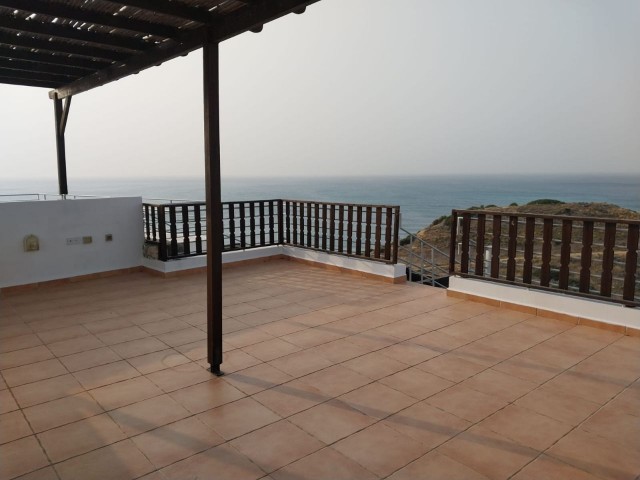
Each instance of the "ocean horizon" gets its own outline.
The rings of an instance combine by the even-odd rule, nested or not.
[[[414,232],[428,225],[436,218],[450,213],[452,209],[491,204],[503,206],[513,203],[523,204],[542,198],[549,198],[567,202],[606,202],[640,212],[640,174],[622,175],[443,175],[340,177],[222,177],[222,201],[256,200],[279,198],[336,202],[400,205],[403,229]],[[146,199],[201,200],[205,198],[204,177],[106,178],[69,178],[69,194],[104,196],[141,196]],[[57,193],[57,182],[55,178],[6,178],[0,180],[0,195],[35,193]]]

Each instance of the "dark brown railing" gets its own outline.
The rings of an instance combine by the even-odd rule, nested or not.
[[[398,206],[348,204],[277,199],[267,200],[223,203],[223,251],[233,251],[275,245],[289,245],[348,256],[363,258],[389,263],[397,263],[397,249],[400,214]],[[158,245],[158,259],[163,260],[206,254],[206,204],[202,202],[143,204],[143,214],[145,237],[147,243]]]
[[[615,302],[631,306],[640,306],[638,278],[638,252],[640,220],[608,219],[495,212],[478,210],[452,210],[450,253],[450,271],[457,275],[551,291]]]

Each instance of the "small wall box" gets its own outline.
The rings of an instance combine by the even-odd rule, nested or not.
[[[38,237],[32,234],[25,236],[23,240],[23,247],[25,252],[29,252],[38,251],[39,249],[39,241]]]

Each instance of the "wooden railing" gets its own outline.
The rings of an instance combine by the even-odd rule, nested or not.
[[[638,278],[638,252],[640,220],[629,220],[505,213],[477,210],[452,210],[450,252],[450,272],[461,276],[517,285],[620,303],[631,306],[640,306]]]
[[[397,263],[397,251],[400,214],[398,206],[348,204],[275,199],[265,201],[223,202],[223,251],[242,250],[274,245],[289,245],[348,256],[363,258],[389,263]],[[145,242],[158,245],[158,259],[163,260],[206,254],[206,204],[202,202],[143,204]]]

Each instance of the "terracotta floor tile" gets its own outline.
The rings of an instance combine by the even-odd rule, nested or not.
[[[445,353],[451,350],[465,345],[467,341],[458,337],[452,336],[440,331],[432,331],[411,339],[411,342],[426,347],[439,353]]]
[[[116,362],[79,371],[72,373],[75,377],[86,390],[94,389],[103,386],[108,385],[135,377],[141,375],[138,371],[125,361]]]
[[[371,383],[371,379],[360,374],[348,368],[341,365],[335,365],[326,369],[311,374],[303,378],[306,383],[316,388],[330,397],[336,397],[350,391],[365,385]]]
[[[144,355],[138,356],[128,359],[128,362],[140,372],[143,374],[147,374],[184,364],[191,362],[188,358],[172,349],[167,349],[151,353]]]
[[[16,410],[19,408],[10,390],[9,389],[0,391],[0,414],[2,414]]]
[[[53,343],[74,338],[87,336],[91,332],[82,325],[76,325],[72,326],[53,329],[46,331],[38,332],[38,335],[43,343]]]
[[[609,403],[584,422],[580,427],[583,430],[605,437],[614,442],[618,442],[626,446],[631,445],[638,445],[640,454],[640,417],[626,413],[620,410],[613,404]]]
[[[140,450],[151,462],[157,469],[201,452],[224,442],[223,438],[218,435],[209,427],[196,418],[192,417],[156,429],[132,438],[133,441]]]
[[[302,348],[277,338],[275,339],[269,340],[248,346],[243,348],[244,351],[254,357],[266,362],[287,355],[300,351]]]
[[[475,391],[460,385],[456,385],[427,399],[428,403],[451,413],[459,417],[473,422],[477,422],[488,416],[507,405],[507,401],[494,396]]]
[[[80,456],[72,458],[56,465],[55,468],[62,480],[127,480],[139,477],[153,470],[153,466],[135,446],[131,440],[125,440],[118,443],[98,449]]]
[[[170,332],[187,328],[190,325],[178,318],[170,318],[152,322],[146,323],[141,326],[142,329],[151,335],[158,335]]]
[[[33,434],[33,433],[21,411],[13,411],[13,412],[2,414],[0,416],[0,444],[2,444],[16,440]]]
[[[168,348],[166,344],[153,337],[146,337],[143,338],[111,345],[111,349],[123,358],[127,359],[133,357],[135,357],[163,350]]]
[[[225,341],[238,348],[240,348],[274,339],[275,337],[267,333],[261,329],[252,328],[250,329],[244,330],[232,333],[225,336]]]
[[[406,321],[419,326],[429,331],[439,329],[457,322],[459,320],[451,319],[451,318],[439,315],[435,312],[426,312],[406,319]]]
[[[305,350],[278,358],[269,362],[270,365],[294,377],[300,377],[328,367],[332,365],[332,363],[319,355],[307,350]],[[225,363],[226,365],[227,359],[226,358]]]
[[[262,391],[252,396],[253,398],[284,418],[312,407],[322,402],[329,400],[330,398],[317,389],[309,385],[302,380],[293,380],[293,381]]]
[[[111,410],[142,401],[146,399],[160,395],[163,393],[158,387],[145,377],[139,377],[95,389],[89,392],[96,401],[106,410]]]
[[[492,479],[499,480],[507,479],[536,457],[539,452],[518,444],[485,428],[478,426],[474,426],[439,447],[436,451],[447,456]]]
[[[549,389],[543,386],[533,391],[516,401],[515,404],[524,407],[568,424],[575,426],[579,424],[600,407],[597,403],[588,401],[570,394]]]
[[[53,343],[47,343],[47,347],[58,357],[69,355],[99,348],[104,346],[103,342],[95,336],[90,334],[81,337],[73,338]]]
[[[379,353],[411,366],[421,363],[440,354],[441,353],[423,346],[413,343],[409,340],[404,342],[390,346],[379,351]]]
[[[362,347],[351,342],[346,339],[342,339],[317,346],[309,350],[310,351],[321,356],[326,359],[334,363],[339,363],[365,354],[371,352],[366,348]]]
[[[12,390],[14,396],[19,405],[23,408],[56,399],[82,392],[83,388],[71,374],[68,374],[15,387]]]
[[[174,400],[167,395],[162,395],[157,397],[152,398],[114,410],[110,411],[109,414],[113,420],[117,423],[126,435],[131,436],[136,435],[184,418],[190,416],[189,412]]]
[[[480,340],[456,349],[455,353],[462,358],[472,362],[482,364],[491,367],[513,356],[514,352],[510,351],[508,346],[502,348],[492,345],[488,345]]]
[[[66,397],[56,400],[23,409],[23,411],[31,426],[36,433],[70,423],[102,413],[103,411],[88,393],[81,393],[76,395]]]
[[[286,382],[292,379],[291,376],[267,364],[260,364],[253,367],[238,371],[229,375],[225,376],[225,380],[235,387],[247,394],[250,395]]]
[[[609,377],[597,376],[587,373],[578,372],[573,370],[567,370],[545,384],[545,387],[555,391],[565,392],[599,404],[603,405],[625,389],[627,384]]]
[[[183,388],[210,380],[214,375],[195,363],[191,362],[145,375],[153,382],[165,392],[171,392]]]
[[[377,423],[346,438],[333,445],[333,448],[379,476],[384,477],[403,467],[425,453],[426,449],[418,442],[400,433],[381,423]]]
[[[316,406],[289,418],[290,421],[320,440],[329,444],[348,436],[357,431],[367,427],[376,421],[375,419],[366,415],[360,411],[339,400],[335,399],[330,401]]]
[[[224,444],[205,451],[174,464],[161,470],[163,480],[182,480],[207,479],[213,471],[221,479],[246,480],[256,480],[263,477],[265,473],[246,457],[227,444]]]
[[[23,476],[19,477],[19,480],[59,480],[59,478],[53,467],[50,466],[30,473]]]
[[[429,449],[434,448],[469,427],[471,423],[454,415],[434,407],[424,402],[420,402],[405,409],[387,418],[384,423],[393,429],[419,442]]]
[[[42,342],[37,335],[32,333],[27,334],[9,338],[2,339],[0,343],[0,353],[4,353],[22,349],[34,347],[42,344]]]
[[[542,452],[571,430],[572,426],[525,408],[515,405],[510,405],[482,421],[480,425],[489,429],[520,444]]]
[[[622,392],[609,403],[607,407],[611,406],[619,411],[640,417],[640,383],[636,382]]]
[[[0,457],[2,460],[0,463],[0,478],[5,479],[11,479],[38,469],[47,466],[49,462],[34,435],[5,444],[0,445]]]
[[[451,352],[439,356],[417,365],[417,368],[454,382],[459,382],[474,375],[488,367],[462,358]]]
[[[54,356],[46,346],[41,345],[34,347],[0,354],[0,370],[3,370],[29,364],[49,359]]]
[[[38,435],[39,440],[52,462],[56,463],[124,439],[125,435],[107,414],[102,414],[49,430]]]
[[[419,336],[427,332],[427,329],[409,321],[411,319],[406,319],[384,325],[376,329],[376,332],[387,335],[391,335],[401,340],[411,339]]]
[[[333,329],[326,325],[317,327],[311,328],[286,335],[280,338],[286,341],[302,348],[309,348],[334,341],[344,337],[344,334],[333,331]]]
[[[121,357],[108,347],[104,347],[61,357],[59,359],[71,373],[81,370],[111,363],[121,360]]]
[[[379,380],[379,382],[414,398],[421,400],[437,393],[453,385],[453,383],[440,377],[424,371],[416,367],[412,367]]]
[[[436,452],[432,452],[422,457],[396,472],[387,479],[392,480],[414,480],[418,479],[449,480],[489,480],[485,476],[445,455],[440,454]]]
[[[291,464],[271,474],[271,477],[276,480],[324,479],[339,480],[376,480],[378,477],[350,459],[341,454],[332,448],[328,447],[318,451]]]
[[[224,373],[228,374],[254,366],[262,363],[257,359],[249,355],[240,349],[236,349],[225,353],[223,359],[223,363],[221,367]],[[205,359],[206,368],[209,368],[209,364]]]
[[[185,356],[194,361],[203,359],[207,358],[207,345],[205,340],[198,340],[198,341],[189,343],[175,347],[175,351],[176,350],[181,353]],[[228,361],[225,355],[224,362]]]
[[[184,329],[163,334],[156,337],[159,340],[172,347],[194,342],[198,340],[206,339],[206,334],[205,332],[194,327],[189,327]]]
[[[292,318],[281,320],[260,325],[256,328],[270,335],[277,337],[283,336],[292,333],[303,330],[309,327],[295,321],[297,317],[292,317]]]
[[[245,396],[245,394],[228,383],[222,378],[213,377],[208,371],[210,380],[171,392],[171,397],[193,414],[199,413],[239,399]]]
[[[604,437],[578,429],[576,429],[564,437],[548,450],[547,454],[565,463],[570,464],[579,469],[584,470],[596,476],[609,479],[635,479],[640,471],[640,457],[637,444],[625,446]]]
[[[96,334],[96,337],[100,339],[105,345],[113,345],[142,338],[149,336],[148,333],[137,326],[128,327]]]
[[[465,387],[491,395],[511,402],[533,390],[538,386],[536,383],[521,379],[493,369],[489,369],[475,375],[461,383]]]
[[[416,399],[377,382],[375,382],[359,388],[337,398],[352,407],[371,417],[378,419],[383,419],[415,403]]]
[[[203,413],[198,416],[199,419],[211,427],[226,440],[232,439],[253,431],[280,420],[279,416],[250,397],[246,397],[236,401],[214,408]]]
[[[343,363],[342,365],[370,378],[376,380],[393,374],[401,370],[407,369],[408,365],[382,354],[378,352],[374,352],[358,357]]]
[[[355,344],[363,348],[368,352],[377,351],[396,344],[400,341],[393,336],[373,331],[367,331],[346,337],[347,341]]]
[[[53,377],[56,377],[68,373],[64,366],[56,359],[52,359],[43,361],[1,371],[4,379],[9,387],[13,387]]]
[[[516,480],[564,479],[577,480],[597,480],[600,478],[560,461],[546,455],[542,455],[526,466],[512,478]]]
[[[113,330],[116,330],[133,326],[131,322],[125,318],[116,317],[110,319],[100,320],[84,324],[83,327],[87,329],[90,333],[94,334],[102,333]]]
[[[322,448],[324,444],[301,430],[286,420],[282,420],[233,440],[231,444],[266,472],[272,472],[309,454]]]

